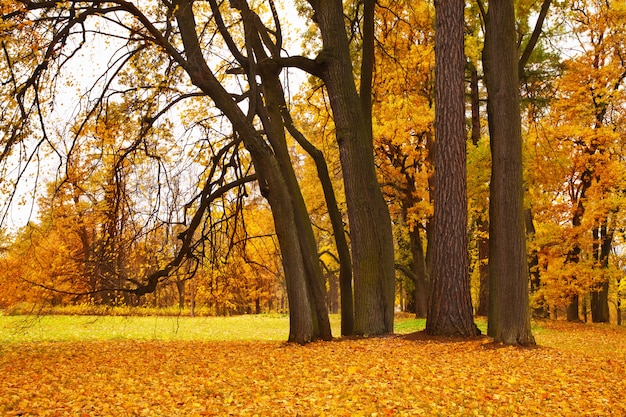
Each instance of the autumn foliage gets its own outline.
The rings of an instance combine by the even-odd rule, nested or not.
[[[252,163],[251,150],[276,147],[265,156],[279,155],[292,187],[284,202],[297,201],[301,224],[313,238],[292,241],[305,246],[310,273],[320,285],[316,308],[338,313],[341,296],[352,291],[349,256],[363,256],[353,248],[342,260],[337,236],[356,244],[359,229],[348,217],[346,174],[336,136],[350,132],[332,110],[330,83],[311,74],[298,91],[285,81],[285,104],[273,103],[286,114],[255,114],[246,99],[261,106],[276,89],[256,84],[257,73],[241,78],[248,65],[238,61],[246,47],[243,15],[218,1],[192,2],[199,22],[197,33],[222,86],[228,87],[229,109],[250,110],[244,121],[253,137],[266,135],[260,148],[247,146],[211,95],[200,95],[177,60],[186,57],[173,2],[144,3],[141,12],[151,24],[131,16],[110,18],[134,8],[134,2],[2,2],[0,79],[0,205],[0,310],[21,311],[34,305],[179,308],[216,315],[288,311],[285,242],[282,246],[274,224],[295,208],[276,210],[268,205],[266,184],[256,185],[260,172]],[[519,67],[520,110],[524,148],[524,204],[531,308],[535,317],[619,323],[626,286],[625,232],[626,148],[626,2],[622,0],[561,2],[517,0],[516,42],[525,51],[535,18],[547,4],[551,10],[531,55]],[[375,157],[376,175],[391,217],[385,224],[385,256],[362,257],[353,280],[385,263],[385,295],[391,294],[395,278],[395,299],[384,302],[387,319],[394,308],[425,317],[431,287],[433,227],[434,71],[434,3],[429,1],[377,1],[371,112],[372,136],[363,155]],[[484,1],[465,6],[465,53],[467,61],[467,115],[467,171],[468,235],[472,306],[476,315],[487,315],[487,276],[491,157],[482,56],[485,36]],[[296,43],[304,43],[301,59],[325,51],[312,9],[299,5],[301,32],[283,19],[284,36],[275,27],[270,3],[260,2],[251,10],[264,30],[256,46],[258,55],[273,42],[279,58],[298,58]],[[360,85],[359,63],[363,58],[362,2],[344,1],[355,85]],[[293,134],[296,129],[323,154],[335,192],[339,228],[333,225],[316,163]],[[84,87],[68,65],[84,68],[91,42],[108,42],[110,55],[91,87]],[[25,198],[13,193],[27,182],[26,161],[43,161],[32,175],[38,184]],[[25,211],[34,206],[29,222],[9,230],[5,213]],[[74,96],[75,107],[68,120],[55,120],[62,117],[61,92]],[[266,82],[286,79],[303,68],[281,66]],[[391,267],[387,225],[393,224],[395,276]],[[225,38],[215,17],[221,9],[231,38]],[[371,306],[350,294],[350,305],[366,310]],[[280,133],[280,147],[264,140],[275,130]],[[371,200],[351,205],[356,213],[371,206]],[[378,197],[378,185],[371,174],[366,184]],[[76,24],[76,32],[60,30],[67,21]],[[281,14],[293,5],[277,2]],[[151,288],[150,277],[163,271]],[[279,121],[271,130],[260,124]],[[79,10],[89,24],[75,18]],[[363,190],[353,190],[352,196],[361,198]],[[231,57],[228,43],[237,44]]]
[[[616,327],[546,322],[535,332],[541,347],[529,349],[493,345],[486,339],[459,341],[425,339],[420,335],[319,342],[304,346],[274,342],[169,342],[159,341],[59,342],[7,344],[0,346],[0,414],[8,416],[60,416],[64,415],[135,416],[296,416],[613,416],[626,414],[626,405],[623,400],[626,387],[626,350],[623,343],[626,332]]]

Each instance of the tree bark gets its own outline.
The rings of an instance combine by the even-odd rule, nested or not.
[[[613,233],[607,225],[607,220],[604,220],[600,226],[594,229],[594,239],[596,243],[594,249],[594,256],[596,259],[596,265],[599,270],[599,274],[603,275],[608,267],[609,263],[609,257],[612,247]],[[604,278],[598,287],[591,292],[591,303],[592,321],[595,323],[606,323],[610,322],[609,306],[608,301],[609,283],[608,278]]]
[[[465,88],[464,79],[465,67],[464,44],[464,0],[436,0],[435,4],[436,12],[435,47],[436,52],[435,75],[435,171],[433,199],[434,206],[432,246],[433,262],[431,277],[431,289],[426,327],[427,334],[468,337],[480,334],[474,323],[470,291],[468,255],[466,178],[466,149],[464,96]]]
[[[488,263],[489,255],[488,222],[482,218],[476,219],[476,228],[477,232],[476,243],[478,250],[479,286],[479,293],[477,311],[478,316],[488,316],[489,294],[489,286]],[[478,146],[481,136],[480,109],[479,83],[478,71],[474,64],[471,64],[470,73],[471,122],[471,138],[473,146]]]
[[[176,16],[187,58],[181,64],[195,85],[212,98],[216,106],[221,109],[231,122],[234,130],[240,134],[246,148],[249,152],[258,175],[261,192],[271,206],[275,228],[281,251],[289,304],[290,322],[289,341],[302,344],[312,341],[315,336],[312,307],[307,279],[307,269],[303,255],[302,242],[298,233],[298,224],[289,187],[279,163],[274,154],[234,100],[217,79],[205,62],[196,32],[196,26],[190,0],[177,1]]]
[[[409,231],[410,244],[412,257],[412,267],[415,278],[415,311],[416,317],[421,318],[427,317],[428,311],[428,302],[430,294],[430,278],[427,265],[426,256],[419,231],[419,229],[416,225],[413,230]]]
[[[486,28],[483,60],[488,97],[488,115],[492,157],[492,170],[490,188],[490,258],[489,262],[490,300],[488,333],[497,342],[526,345],[535,343],[530,326],[529,297],[529,282],[524,225],[522,145],[518,66],[518,53],[513,0],[491,0],[485,19]]]
[[[321,33],[323,49],[316,60],[322,69],[321,76],[327,88],[335,124],[344,181],[352,250],[355,309],[354,333],[366,335],[393,333],[393,321],[395,290],[394,252],[390,216],[379,186],[375,170],[372,132],[368,120],[372,114],[364,114],[353,76],[351,57],[345,26],[342,4],[341,0],[308,0],[315,12],[315,18]]]
[[[285,106],[283,89],[278,77],[278,73],[261,65],[261,75],[264,104],[260,112],[267,110],[267,117],[261,117],[273,150],[287,184],[291,198],[296,222],[296,226],[305,267],[308,286],[310,291],[309,295],[313,305],[312,313],[315,330],[315,338],[319,337],[324,340],[331,340],[332,336],[324,288],[324,279],[319,259],[316,240],[312,228],[307,208],[292,165],[287,146],[285,131],[281,109]],[[257,57],[261,53],[256,51]],[[260,97],[257,103],[261,102]]]

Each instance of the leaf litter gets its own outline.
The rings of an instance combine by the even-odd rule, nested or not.
[[[626,416],[626,359],[622,350],[624,332],[609,333],[591,327],[577,330],[574,346],[569,343],[569,334],[561,330],[538,335],[539,342],[548,344],[534,349],[495,346],[486,338],[467,341],[411,340],[400,336],[313,343],[303,346],[274,342],[112,341],[24,343],[0,345],[0,416],[394,416]],[[586,333],[590,339],[601,334],[606,338],[602,349],[576,348],[576,343],[584,338],[578,332]]]

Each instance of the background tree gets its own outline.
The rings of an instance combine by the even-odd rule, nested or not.
[[[376,160],[386,199],[389,203],[398,247],[396,254],[396,267],[400,273],[398,281],[407,294],[406,307],[420,317],[426,317],[430,282],[430,261],[428,240],[431,233],[430,220],[432,216],[432,206],[429,191],[432,169],[430,150],[433,145],[434,101],[433,82],[434,53],[433,8],[428,2],[393,2],[379,2],[376,37],[376,62],[373,91],[373,119]]]
[[[535,246],[540,254],[542,285],[540,294],[546,302],[561,307],[566,299],[568,320],[580,320],[581,311],[585,317],[589,299],[593,321],[609,321],[609,286],[613,273],[609,260],[615,232],[621,223],[620,205],[624,166],[620,156],[623,145],[620,139],[623,114],[622,105],[624,98],[621,92],[626,74],[622,56],[624,38],[622,34],[623,14],[619,5],[591,2],[580,2],[567,12],[572,21],[572,31],[580,42],[573,57],[563,62],[563,74],[555,83],[555,97],[542,121],[538,121],[528,151],[530,164],[529,171],[540,230]]]

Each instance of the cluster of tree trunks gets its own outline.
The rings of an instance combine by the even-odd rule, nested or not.
[[[372,76],[375,65],[375,0],[364,0],[359,4],[361,40],[359,57],[355,61],[341,0],[308,0],[312,18],[319,32],[320,48],[315,59],[298,56],[285,57],[280,19],[273,1],[268,2],[273,24],[265,23],[245,0],[231,1],[229,12],[241,18],[231,25],[224,4],[207,0],[210,25],[231,56],[227,74],[241,76],[242,94],[233,94],[212,67],[198,22],[197,1],[176,0],[160,4],[164,25],[130,2],[44,2],[16,1],[22,8],[8,8],[3,20],[26,18],[28,13],[54,16],[37,24],[53,25],[55,35],[46,42],[44,59],[15,91],[20,122],[42,114],[36,98],[50,61],[62,62],[73,53],[63,52],[74,32],[85,32],[84,21],[123,12],[131,16],[138,27],[129,32],[128,45],[149,44],[173,67],[179,67],[198,92],[189,95],[206,97],[231,123],[233,143],[242,143],[254,166],[254,175],[242,175],[230,184],[208,182],[198,196],[197,213],[180,237],[181,245],[171,262],[142,281],[130,292],[140,296],[155,291],[159,283],[189,256],[193,240],[214,197],[251,181],[258,181],[260,192],[270,205],[281,253],[290,313],[290,341],[300,343],[332,338],[322,270],[314,231],[288,147],[288,135],[294,138],[314,161],[323,190],[339,256],[342,335],[379,335],[393,332],[395,291],[394,243],[390,213],[379,184],[374,157],[372,121]],[[492,162],[488,221],[478,221],[481,288],[478,311],[489,316],[488,332],[496,341],[511,344],[535,344],[530,327],[529,291],[540,287],[540,275],[529,275],[525,233],[533,233],[532,213],[524,210],[524,196],[519,78],[539,37],[551,0],[543,0],[534,32],[522,52],[518,50],[514,0],[490,0],[487,7],[478,1],[485,28],[483,63]],[[473,320],[468,261],[465,85],[464,0],[435,0],[435,140],[431,157],[435,174],[429,186],[435,210],[428,231],[429,246],[425,250],[419,226],[411,229],[407,243],[414,258],[403,272],[415,279],[417,314],[427,316],[426,330],[429,334],[470,337],[480,333]],[[287,68],[297,68],[320,80],[328,96],[333,119],[347,206],[349,242],[323,153],[310,142],[291,116],[280,74]],[[614,231],[601,220],[594,229],[594,257],[599,269],[607,266]],[[480,137],[478,71],[471,67],[471,139],[476,146]],[[593,321],[608,321],[608,280],[591,294]],[[592,165],[583,175],[572,226],[581,226],[585,193],[595,177]],[[107,221],[110,251],[122,256],[123,251],[112,246],[117,233],[117,211]],[[573,293],[567,318],[578,319],[578,295]],[[598,104],[595,127],[602,128],[607,109]],[[163,111],[142,114],[148,128]],[[103,93],[86,118],[90,117],[106,105]],[[581,248],[572,247],[567,262],[578,262]],[[6,142],[3,159],[18,140],[17,134]],[[11,64],[10,50],[4,50],[6,60]],[[601,152],[590,144],[587,153]],[[537,263],[531,255],[531,272]],[[178,286],[183,298],[184,284]]]

